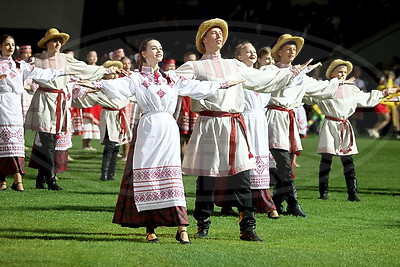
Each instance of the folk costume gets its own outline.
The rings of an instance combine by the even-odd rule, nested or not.
[[[287,205],[287,214],[298,216],[306,217],[299,204],[297,198],[297,192],[293,179],[293,154],[302,150],[301,142],[294,109],[298,107],[302,104],[303,98],[306,94],[317,99],[321,99],[328,98],[334,95],[338,86],[338,79],[333,79],[330,81],[318,81],[304,74],[298,81],[294,82],[283,90],[272,92],[266,115],[268,123],[269,139],[269,145],[271,153],[276,162],[276,168],[273,174],[277,181],[274,186],[274,190],[273,199],[277,209],[278,213],[283,214],[283,208],[282,203],[286,199]],[[304,38],[292,36],[288,34],[283,34],[271,51],[272,55],[278,63],[275,65],[279,68],[292,68],[294,67],[279,62],[278,50],[288,42],[295,42],[297,49],[297,53],[299,53],[304,43]]]
[[[221,82],[206,82],[192,81],[176,75],[174,71],[167,71],[165,79],[158,71],[154,72],[152,68],[144,67],[142,72],[134,72],[130,76],[112,80],[103,80],[95,85],[102,88],[107,97],[113,98],[126,99],[134,95],[138,105],[143,114],[138,123],[136,142],[131,147],[128,158],[114,215],[113,222],[128,227],[148,227],[167,226],[188,225],[189,223],[186,211],[186,204],[182,179],[179,132],[176,122],[172,115],[175,110],[178,95],[186,95],[196,99],[201,99],[214,94],[221,85]]]
[[[330,99],[320,100],[316,100],[311,97],[305,99],[313,104],[318,104],[321,111],[325,116],[319,135],[319,142],[317,152],[321,155],[321,159],[319,169],[319,190],[321,199],[327,199],[328,195],[328,185],[333,156],[339,156],[343,165],[344,174],[347,188],[348,200],[353,201],[359,201],[357,194],[357,183],[354,162],[352,156],[358,153],[353,128],[348,118],[355,112],[357,107],[372,107],[376,105],[385,97],[386,91],[382,91],[374,90],[370,93],[366,93],[354,85],[345,84],[338,87],[335,97]],[[335,68],[343,65],[347,66],[347,76],[352,70],[352,62],[336,59],[330,65],[326,73],[326,78],[331,79],[331,73]]]
[[[79,98],[73,101],[73,106],[80,108],[88,108],[97,105],[103,108],[102,109],[100,119],[100,142],[104,145],[100,180],[104,181],[115,180],[114,176],[117,162],[117,156],[121,145],[128,143],[131,138],[131,133],[129,121],[127,119],[123,108],[130,102],[130,99],[109,99],[103,92],[98,92],[96,93],[91,93],[83,99]]]
[[[46,70],[32,66],[23,61],[16,62],[10,57],[0,57],[0,74],[5,74],[6,76],[0,83],[0,161],[2,168],[0,168],[0,176],[2,180],[8,175],[12,175],[18,173],[25,174],[24,167],[25,148],[24,143],[24,137],[23,118],[21,102],[21,95],[24,90],[23,84],[26,79],[33,79],[37,82],[47,83],[66,73],[64,71],[49,69]]]
[[[270,98],[270,93],[261,93],[245,89],[244,90],[244,99],[245,103],[243,113],[242,113],[248,133],[248,137],[250,148],[256,162],[255,168],[250,170],[250,186],[252,194],[253,204],[257,213],[265,213],[274,211],[276,209],[270,193],[270,157],[268,137],[268,126],[265,114]],[[225,188],[228,184],[229,177],[221,177],[216,181],[215,194],[215,205],[223,207],[223,198],[230,196],[225,193]],[[260,68],[261,70],[266,71],[276,68],[277,67],[271,65]]]
[[[61,188],[56,184],[55,177],[54,154],[56,143],[56,135],[63,132],[67,133],[72,131],[71,123],[71,119],[66,107],[65,103],[71,94],[66,84],[71,80],[71,76],[64,76],[58,78],[51,82],[39,82],[39,87],[34,94],[31,105],[28,111],[25,124],[25,128],[38,132],[42,145],[40,151],[40,156],[37,163],[40,167],[43,177],[39,177],[39,183],[45,178],[50,190],[60,190]],[[106,69],[102,66],[90,66],[83,62],[76,59],[70,55],[57,52],[54,54],[50,54],[46,51],[42,52],[44,53],[33,55],[33,65],[44,68],[49,68],[78,73],[75,77],[88,80],[98,80],[106,73]],[[69,34],[61,33],[56,29],[52,28],[47,31],[45,36],[38,42],[38,46],[42,48],[46,48],[46,42],[55,38],[62,38],[62,46],[69,40]]]
[[[220,19],[214,19],[203,22],[200,26],[196,38],[196,47],[203,55],[200,61],[188,61],[177,69],[177,73],[189,79],[195,79],[203,81],[244,80],[244,83],[232,87],[225,91],[220,91],[216,94],[203,100],[191,100],[191,110],[200,115],[195,124],[185,155],[182,168],[184,173],[198,176],[196,188],[196,199],[194,216],[198,222],[198,230],[197,237],[203,237],[207,236],[210,223],[210,219],[214,206],[214,189],[216,177],[229,176],[231,193],[235,199],[225,206],[236,206],[241,214],[240,226],[242,234],[241,238],[245,240],[261,241],[254,231],[255,227],[254,208],[251,197],[249,171],[255,167],[255,161],[250,151],[249,142],[246,136],[246,129],[242,114],[245,106],[243,88],[263,92],[270,92],[286,86],[293,78],[293,73],[288,69],[263,72],[259,70],[250,68],[236,59],[224,59],[218,54],[205,54],[205,49],[202,41],[203,37],[208,30],[217,27],[221,29],[223,37],[222,46],[225,42],[228,34],[228,27],[226,22]]]

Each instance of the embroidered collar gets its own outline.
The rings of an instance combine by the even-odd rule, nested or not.
[[[148,75],[148,74],[152,74],[154,73],[154,69],[150,67],[146,66],[142,66],[141,71],[142,72]]]
[[[222,59],[221,54],[204,54],[201,59],[202,60],[218,60]]]
[[[12,59],[12,57],[1,56],[0,59],[1,60],[7,61],[11,61]]]
[[[283,62],[279,62],[275,64],[277,65],[276,66],[279,68],[291,68],[292,66],[293,65],[282,63]]]

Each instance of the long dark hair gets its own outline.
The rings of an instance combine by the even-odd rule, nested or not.
[[[141,71],[143,65],[146,61],[146,60],[141,53],[147,50],[147,45],[150,41],[154,40],[157,41],[156,39],[152,38],[148,38],[144,40],[140,43],[139,50],[138,63],[137,61],[139,71]],[[159,71],[164,78],[167,79],[168,84],[171,83],[171,80],[165,72],[160,68],[159,67]]]
[[[3,48],[3,44],[6,39],[10,38],[14,40],[15,43],[15,40],[13,36],[7,34],[3,34],[5,35],[0,36],[0,43]],[[15,59],[14,55],[12,55],[12,59],[15,61],[16,65],[16,66],[19,70],[20,66],[20,62],[19,62]]]

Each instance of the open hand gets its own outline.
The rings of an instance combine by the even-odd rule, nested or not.
[[[92,82],[88,81],[80,80],[81,81],[77,81],[77,84],[81,86],[85,87],[98,91],[95,87]]]
[[[244,80],[241,80],[237,81],[227,81],[228,87],[228,88],[244,82]]]
[[[343,82],[345,84],[354,84],[355,82],[355,77],[352,77],[348,79]]]
[[[305,63],[301,65],[295,65],[294,67],[298,69],[300,72],[306,68],[313,60],[313,58],[310,59]]]
[[[391,88],[387,88],[387,91],[388,95],[393,94],[400,91],[400,88],[399,87],[395,88],[393,87],[389,87]]]
[[[125,76],[129,76],[129,72],[125,71],[127,70],[122,69],[118,69],[114,72],[123,77]]]
[[[318,67],[322,66],[322,64],[323,63],[319,62],[313,65],[309,65],[309,70],[311,71]]]
[[[396,97],[392,97],[384,100],[384,102],[400,102],[400,96],[394,96]]]

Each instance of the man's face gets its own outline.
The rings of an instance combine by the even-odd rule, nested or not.
[[[217,27],[214,27],[207,31],[202,40],[206,51],[216,51],[221,49],[222,48],[223,38],[223,34],[221,29]]]
[[[62,44],[62,38],[53,38],[46,42],[46,45],[48,52],[52,52],[52,53],[56,52],[60,52],[60,51]]]
[[[296,45],[292,44],[285,44],[279,49],[278,53],[279,59],[280,57],[280,62],[285,63],[283,64],[288,64],[292,62],[296,56],[297,49]]]

